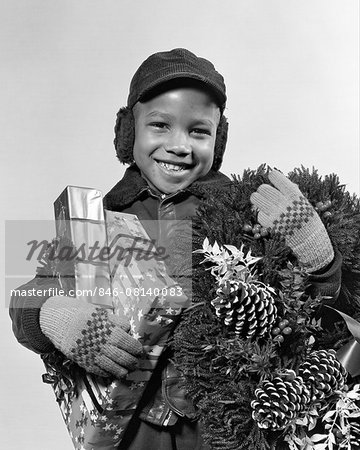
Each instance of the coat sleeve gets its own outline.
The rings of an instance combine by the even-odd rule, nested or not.
[[[56,295],[54,292],[61,290],[58,280],[52,277],[42,277],[38,276],[29,282],[21,286],[13,292],[10,303],[9,313],[12,320],[12,328],[16,338],[20,344],[33,351],[40,354],[48,353],[52,352],[55,348],[49,339],[41,331],[39,319],[40,308],[49,297]]]
[[[319,315],[321,318],[322,327],[331,331],[335,322],[339,321],[339,315],[331,309],[326,308],[325,304],[337,309],[343,309],[342,304],[344,300],[340,294],[341,293],[342,277],[342,256],[336,249],[333,261],[325,268],[321,271],[316,272],[310,275],[309,278],[310,286],[309,293],[314,296],[321,294],[324,298],[323,306],[320,308]]]
[[[334,260],[325,268],[320,271],[313,273],[309,276],[309,281],[311,284],[311,294],[316,295],[320,294],[323,296],[329,297],[329,302],[332,303],[336,302],[340,292],[342,279],[341,274],[342,260],[342,256],[339,252],[335,250]]]

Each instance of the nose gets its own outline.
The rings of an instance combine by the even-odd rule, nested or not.
[[[174,154],[178,156],[188,156],[191,152],[191,146],[188,138],[184,132],[178,131],[180,132],[173,132],[169,138],[165,146],[166,152]]]

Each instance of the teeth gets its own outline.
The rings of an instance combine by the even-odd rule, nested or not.
[[[176,165],[163,162],[159,162],[160,165],[166,169],[172,171],[180,171],[185,170],[185,167],[183,166]]]

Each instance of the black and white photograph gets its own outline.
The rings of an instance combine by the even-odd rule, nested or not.
[[[204,1],[74,0],[0,0],[0,119],[2,186],[2,282],[3,304],[1,319],[1,417],[2,449],[11,450],[360,450],[360,165],[359,136],[359,1],[353,0],[211,0]]]

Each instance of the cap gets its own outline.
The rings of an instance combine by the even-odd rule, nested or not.
[[[217,72],[213,64],[205,58],[198,57],[187,49],[177,48],[169,51],[159,52],[151,55],[143,62],[135,73],[131,82],[127,105],[130,109],[147,94],[154,89],[158,87],[163,83],[178,79],[189,79],[196,80],[203,83],[214,95],[221,110],[224,109],[226,101],[226,90],[223,78],[221,74]]]

